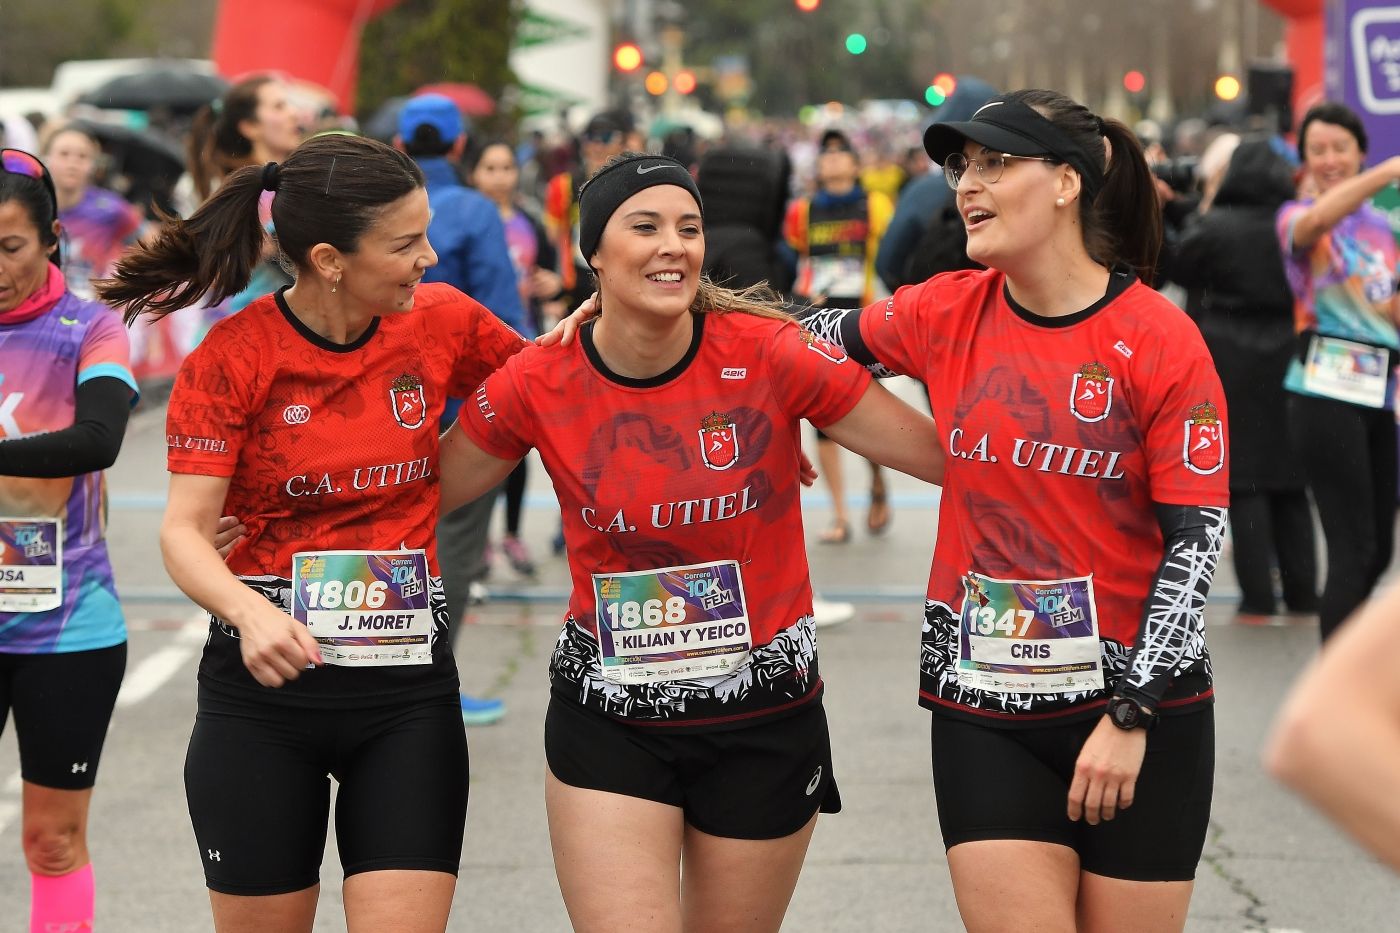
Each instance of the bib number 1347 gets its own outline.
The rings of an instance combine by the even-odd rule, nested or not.
[[[971,609],[969,619],[972,630],[980,635],[989,636],[1001,632],[1011,637],[1025,637],[1036,616],[1034,611],[1027,609],[1007,609],[998,617],[996,608],[992,606],[984,606]]]

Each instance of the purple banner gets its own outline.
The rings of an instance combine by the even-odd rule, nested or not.
[[[1327,5],[1326,82],[1328,99],[1343,101],[1360,115],[1369,137],[1368,165],[1400,153],[1400,3],[1395,0],[1338,0]]]

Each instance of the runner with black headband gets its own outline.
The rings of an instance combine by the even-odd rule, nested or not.
[[[190,219],[166,225],[155,240],[125,257],[99,291],[134,320],[224,298],[245,286],[262,252],[259,200],[269,190],[280,248],[298,270],[295,282],[218,323],[183,364],[170,395],[167,429],[171,483],[160,543],[173,581],[212,614],[184,780],[190,812],[218,932],[310,931],[315,917],[333,776],[338,784],[335,819],[349,930],[441,932],[447,923],[461,851],[468,787],[468,760],[433,534],[438,513],[437,422],[447,396],[465,397],[524,342],[478,303],[445,284],[420,284],[436,257],[426,238],[430,213],[422,174],[410,158],[376,141],[325,135],[302,144],[284,163],[236,170]],[[225,564],[209,541],[225,502],[247,528]]]
[[[801,516],[799,419],[808,418],[844,446],[883,464],[938,482],[943,463],[932,423],[871,382],[866,371],[782,313],[765,289],[725,290],[700,277],[705,243],[700,195],[686,168],[670,158],[629,153],[596,172],[580,193],[580,243],[598,282],[603,312],[573,346],[526,350],[485,381],[442,442],[444,507],[493,487],[535,446],[560,498],[574,591],[551,663],[552,697],[545,726],[546,796],[556,870],[574,929],[587,932],[777,931],[794,888],[818,813],[839,810],[822,695]]]
[[[817,310],[803,322],[879,374],[907,374],[926,382],[948,462],[925,612],[920,703],[932,711],[933,769],[939,816],[959,908],[969,930],[1182,930],[1208,822],[1214,761],[1211,671],[1202,613],[1222,541],[1228,495],[1224,399],[1204,341],[1186,315],[1148,287],[1162,237],[1152,179],[1132,130],[1050,90],[1026,90],[995,98],[966,122],[935,125],[925,134],[925,148],[942,166],[968,230],[968,255],[990,269],[942,274],[859,311]]]

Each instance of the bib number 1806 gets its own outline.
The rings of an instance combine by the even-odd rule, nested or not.
[[[367,584],[360,580],[343,581],[332,579],[325,581],[314,581],[306,584],[307,608],[312,610],[341,608],[353,610],[362,608],[379,609],[387,602],[387,584],[383,581],[375,581]]]
[[[682,597],[674,596],[667,599],[664,603],[658,599],[649,599],[642,603],[636,601],[614,602],[606,603],[607,611],[611,618],[610,626],[613,630],[637,628],[643,624],[654,627],[663,623],[676,624],[686,621],[686,601]]]

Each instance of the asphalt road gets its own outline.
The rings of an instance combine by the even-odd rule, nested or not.
[[[928,758],[927,715],[916,706],[918,629],[934,525],[934,490],[902,477],[893,484],[897,514],[889,533],[876,539],[859,532],[849,546],[809,548],[817,588],[858,603],[855,621],[820,631],[822,663],[844,812],[820,821],[784,930],[803,933],[950,931],[960,930],[938,834]],[[137,413],[110,481],[113,504],[109,536],[131,628],[128,675],[101,766],[90,831],[98,889],[98,930],[147,933],[212,930],[199,863],[185,809],[180,770],[194,710],[195,666],[204,631],[191,606],[176,595],[160,567],[155,535],[164,488],[163,410],[155,406]],[[1316,621],[1281,618],[1262,626],[1236,624],[1230,603],[1233,581],[1223,570],[1207,617],[1217,674],[1218,766],[1211,831],[1186,929],[1212,933],[1394,931],[1400,911],[1400,882],[1261,772],[1259,746],[1287,685],[1316,649]],[[542,722],[547,699],[546,665],[557,629],[566,577],[562,560],[548,556],[556,521],[549,511],[549,485],[538,469],[532,479],[525,535],[542,562],[536,581],[521,581],[504,568],[492,579],[498,599],[471,614],[459,661],[469,691],[504,697],[510,712],[501,724],[471,731],[472,784],[467,835],[450,931],[566,932],[569,928],[552,870],[542,802]],[[25,926],[28,883],[20,849],[18,764],[12,728],[0,740],[0,879],[0,930]],[[334,843],[329,841],[317,931],[344,930]],[[809,541],[826,522],[825,499],[819,490],[809,497]],[[860,480],[862,470],[852,457],[847,475]]]

